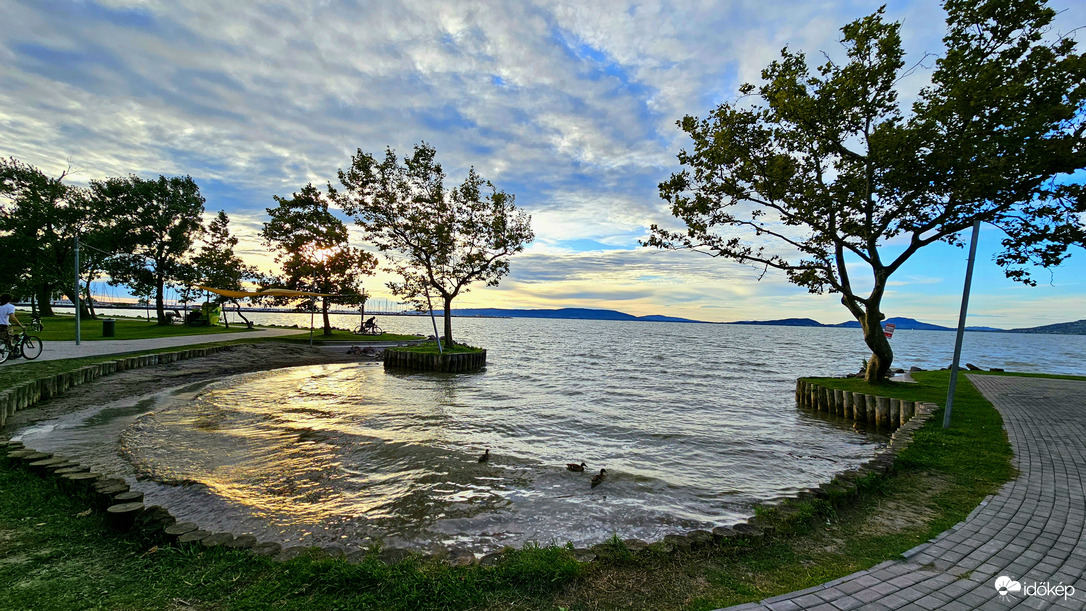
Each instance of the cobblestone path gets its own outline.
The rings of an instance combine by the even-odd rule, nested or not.
[[[862,610],[1086,609],[1086,382],[1080,381],[982,375],[970,375],[969,380],[1002,414],[1020,475],[982,503],[965,520],[930,542],[906,552],[903,560],[888,561],[852,575],[808,589],[730,608],[731,611],[812,609],[822,611]],[[996,580],[1004,575],[1019,584],[1002,595],[996,588]],[[1050,591],[1060,585],[1074,587],[1074,594],[1061,596]]]

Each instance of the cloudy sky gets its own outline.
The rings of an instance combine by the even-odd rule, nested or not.
[[[675,227],[656,186],[678,168],[675,154],[688,143],[674,122],[687,114],[701,115],[734,96],[739,83],[753,81],[783,47],[839,55],[840,25],[874,11],[882,2],[737,1],[407,2],[233,2],[0,0],[0,156],[13,156],[55,175],[72,161],[75,183],[132,173],[143,176],[190,174],[200,185],[209,211],[227,210],[248,261],[270,270],[274,264],[255,236],[275,195],[288,196],[306,183],[331,181],[357,149],[379,154],[387,145],[404,153],[420,140],[432,143],[453,185],[473,166],[532,214],[537,240],[512,262],[512,273],[496,288],[478,288],[458,299],[457,307],[590,307],[718,321],[804,316],[837,323],[850,317],[835,295],[812,296],[775,275],[693,253],[656,251],[637,246],[653,223]],[[1086,318],[1086,252],[1079,250],[1063,267],[1038,273],[1039,287],[1030,288],[1005,280],[991,259],[1001,237],[996,230],[982,231],[969,324],[1011,328]],[[924,251],[894,276],[883,307],[889,314],[954,325],[965,271],[966,251],[937,245]],[[940,52],[944,16],[936,1],[889,2],[888,17],[902,22],[909,63]],[[1086,4],[1059,1],[1058,32],[1086,25]],[[906,98],[923,85],[927,70],[901,84]],[[380,276],[367,281],[367,289],[379,297],[390,297]]]

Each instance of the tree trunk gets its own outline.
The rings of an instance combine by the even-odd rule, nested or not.
[[[253,324],[243,313],[240,303],[236,300],[231,300],[235,307],[238,315],[241,319],[245,321],[247,327],[252,328]]]
[[[893,352],[889,342],[884,333],[882,325],[883,314],[874,306],[869,306],[865,316],[860,321],[864,334],[865,342],[872,351],[872,355],[868,362],[865,374],[865,380],[870,383],[878,384],[886,379],[893,360]]]
[[[452,332],[452,311],[451,304],[453,297],[451,296],[443,296],[444,306],[444,329],[445,345],[446,347],[453,346],[454,344]]]
[[[81,303],[86,309],[88,319],[96,319],[96,314],[94,309],[92,297],[90,289],[90,282],[84,284],[84,297]]]
[[[160,325],[166,325],[170,322],[166,320],[164,306],[164,278],[158,277],[157,280],[155,295],[156,314],[158,323]]]
[[[38,286],[37,295],[38,307],[41,317],[50,317],[54,315],[51,304],[51,287],[44,283]]]
[[[79,311],[82,319],[88,319],[92,318],[91,312],[88,308],[87,301],[80,296],[78,300],[79,302]],[[61,289],[61,293],[74,304],[76,301],[74,292],[67,287]]]
[[[327,336],[332,335],[332,331],[329,316],[329,297],[322,297],[322,308],[323,330],[323,335]]]

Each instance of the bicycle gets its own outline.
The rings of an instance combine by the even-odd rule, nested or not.
[[[380,327],[375,324],[371,324],[373,325],[359,327],[353,330],[354,335],[365,335],[378,336],[383,334],[384,332]]]
[[[20,333],[13,338],[9,336],[8,340],[0,342],[0,363],[7,361],[10,358],[17,358],[20,356],[29,360],[35,359],[41,355],[43,349],[42,342],[39,337],[28,335],[25,326]]]

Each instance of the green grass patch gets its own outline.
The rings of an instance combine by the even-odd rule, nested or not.
[[[0,489],[19,493],[0,495],[0,583],[5,584],[0,608],[48,610],[87,609],[387,609],[391,610],[479,608],[496,604],[541,606],[541,600],[576,578],[582,570],[565,548],[531,548],[511,553],[497,567],[482,569],[449,568],[427,558],[388,567],[372,555],[358,564],[304,557],[282,563],[254,557],[245,552],[187,547],[157,547],[154,541],[110,533],[100,514],[81,515],[89,506],[87,500],[60,493],[52,482],[12,467],[0,458]]]
[[[314,343],[335,342],[397,342],[419,340],[423,337],[419,335],[412,335],[385,333],[377,335],[360,335],[341,329],[332,329],[331,335],[325,335],[322,328],[316,328],[312,335]],[[278,339],[295,343],[308,343],[310,339],[310,333],[307,329],[297,335],[285,336]]]
[[[81,341],[145,339],[165,337],[199,335],[214,335],[250,332],[244,325],[232,325],[229,329],[219,326],[158,325],[153,318],[150,322],[142,318],[126,318],[114,317],[115,337],[107,337],[103,335],[104,323],[102,317],[95,319],[81,319],[80,324]],[[28,329],[28,333],[39,337],[44,341],[75,341],[75,316],[54,316],[41,318],[43,331],[32,331]],[[30,313],[18,313],[19,321],[28,326],[30,320]]]
[[[224,345],[235,345],[265,341],[274,341],[279,338],[250,338],[225,341],[212,341],[204,343],[128,352],[127,353],[45,361],[10,361],[0,369],[0,391],[23,382],[51,376],[75,370],[87,365],[116,360],[123,357],[171,352],[190,349]]]
[[[437,342],[433,341],[429,341],[424,343],[413,346],[396,348],[396,350],[429,354],[435,354],[439,353]],[[461,344],[455,344],[452,346],[442,345],[441,350],[446,354],[473,353],[483,352],[483,348],[478,348]]]

